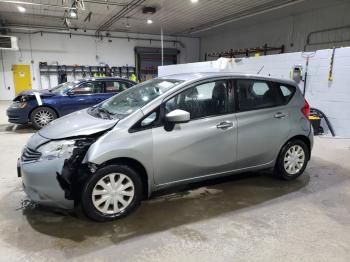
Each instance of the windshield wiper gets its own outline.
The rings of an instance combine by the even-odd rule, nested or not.
[[[112,119],[111,115],[112,117],[114,114],[108,110],[104,108],[103,109],[101,106],[96,108],[100,114],[101,113],[102,113],[108,116],[108,119]]]

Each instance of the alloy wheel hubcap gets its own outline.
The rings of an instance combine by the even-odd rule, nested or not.
[[[113,173],[105,176],[98,181],[94,187],[92,193],[92,201],[95,208],[99,211],[105,214],[115,214],[120,212],[127,208],[133,199],[135,191],[134,184],[131,179],[127,176],[123,174],[119,173]]]
[[[43,127],[47,125],[49,123],[54,120],[54,116],[49,112],[45,110],[40,110],[42,111],[37,112],[34,118],[35,122],[38,126]]]
[[[295,146],[290,147],[287,151],[284,158],[284,167],[287,173],[291,175],[293,175],[299,172],[302,168],[304,164],[305,160],[305,153],[302,147],[298,145],[293,145]]]

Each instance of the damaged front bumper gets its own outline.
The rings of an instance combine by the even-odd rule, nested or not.
[[[72,209],[74,206],[74,200],[68,200],[65,196],[65,192],[59,184],[57,177],[57,173],[62,171],[64,164],[64,159],[54,159],[52,160],[47,160],[31,162],[22,162],[20,159],[19,162],[20,174],[22,178],[23,186],[24,190],[30,199],[36,203],[49,206],[59,207],[67,209]]]
[[[70,154],[65,154],[65,157],[58,157],[50,159],[43,159],[39,157],[40,153],[35,150],[27,148],[23,152],[22,156],[19,160],[18,165],[19,174],[22,178],[23,186],[25,192],[31,200],[39,204],[69,209],[74,208],[74,200],[76,200],[82,186],[82,183],[89,174],[88,166],[81,163],[89,147],[94,141],[94,139],[86,138],[81,139],[77,139],[75,143],[74,148]],[[36,153],[38,159],[32,160],[35,156]]]

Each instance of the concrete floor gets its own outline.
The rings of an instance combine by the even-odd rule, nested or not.
[[[292,261],[350,261],[350,140],[321,138],[316,139],[312,159],[304,175],[294,181],[288,182],[277,180],[267,175],[253,174],[233,177],[199,185],[183,191],[156,197],[143,203],[137,211],[128,217],[115,222],[100,224],[89,221],[83,217],[59,213],[42,208],[34,207],[26,202],[20,180],[16,174],[16,160],[29,137],[33,132],[30,128],[8,125],[4,112],[8,104],[0,101],[0,261],[54,261],[58,260],[93,261]]]

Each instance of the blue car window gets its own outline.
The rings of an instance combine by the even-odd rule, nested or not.
[[[79,86],[74,88],[74,94],[79,94],[77,95],[84,94],[91,94],[92,92],[92,87],[87,85],[81,85]]]
[[[99,93],[103,93],[104,87],[104,82],[102,81],[87,81],[89,82],[85,82],[74,88],[74,93],[77,94],[84,94]]]
[[[116,81],[106,81],[106,93],[122,92],[128,88],[128,84],[126,82]]]

